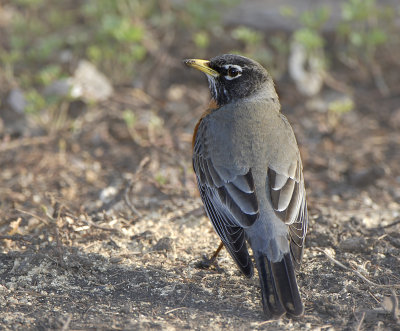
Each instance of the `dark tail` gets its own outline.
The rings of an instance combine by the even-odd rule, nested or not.
[[[286,253],[280,262],[272,263],[263,255],[256,255],[256,262],[259,274],[262,294],[262,299],[264,311],[268,319],[278,318],[279,317],[286,313],[293,316],[299,316],[303,314],[304,308],[300,296],[295,276],[294,267],[291,258],[290,253]]]

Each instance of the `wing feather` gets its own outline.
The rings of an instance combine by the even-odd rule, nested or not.
[[[278,217],[289,226],[290,249],[296,269],[300,266],[303,254],[304,243],[308,224],[308,218],[305,189],[300,158],[299,158],[291,164],[286,174],[275,170],[270,167],[268,170],[268,177],[269,191],[273,208]]]
[[[196,176],[199,189],[207,214],[211,221],[217,233],[220,237],[228,251],[244,274],[250,277],[253,272],[253,266],[247,248],[244,228],[253,225],[259,214],[259,210],[258,201],[255,192],[254,182],[250,168],[243,173],[237,173],[230,169],[215,166],[207,152],[207,143],[204,136],[206,121],[203,121],[199,124],[194,144],[193,157],[193,166]]]

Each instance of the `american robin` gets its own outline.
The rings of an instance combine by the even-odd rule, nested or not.
[[[227,54],[215,57],[210,60],[188,59],[184,63],[205,73],[207,77],[212,98],[210,105],[195,127],[193,141],[193,167],[197,178],[198,188],[208,216],[226,248],[244,275],[250,278],[253,274],[253,264],[249,255],[246,242],[250,245],[258,271],[261,287],[263,307],[267,318],[277,318],[286,313],[293,316],[300,316],[304,310],[295,275],[295,269],[299,268],[302,259],[304,243],[307,230],[308,218],[301,158],[293,131],[285,116],[280,111],[280,104],[271,76],[259,63],[242,56]]]

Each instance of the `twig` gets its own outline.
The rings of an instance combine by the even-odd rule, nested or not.
[[[61,327],[61,331],[67,331],[69,328],[70,323],[72,318],[72,314],[69,314],[67,319],[64,323],[62,329]]]
[[[173,214],[169,220],[170,221],[174,221],[179,218],[179,219],[183,219],[187,218],[192,215],[195,216],[202,216],[204,213],[204,207],[202,206],[198,207],[196,207],[182,214],[177,212],[173,213]]]
[[[355,327],[355,331],[360,331],[361,327],[365,317],[366,313],[364,312],[363,311],[361,318],[358,322],[356,326]]]
[[[64,261],[64,253],[62,241],[61,241],[59,233],[58,224],[59,221],[61,216],[62,206],[59,209],[58,207],[58,203],[56,203],[56,207],[53,214],[57,214],[57,219],[55,223],[55,235],[57,246],[57,248],[59,263],[65,270],[66,268]]]
[[[337,80],[331,75],[329,73],[325,72],[323,78],[326,85],[335,90],[342,93],[347,94],[353,94],[353,92],[352,88],[345,84]]]
[[[134,205],[129,197],[129,193],[131,192],[133,185],[134,179],[138,178],[144,168],[150,160],[150,156],[145,156],[141,161],[133,176],[133,178],[129,180],[128,186],[126,187],[124,197],[125,202],[132,212],[139,217],[142,217],[142,215],[137,209]]]
[[[133,184],[133,180],[129,180],[128,185],[125,190],[124,199],[125,202],[129,208],[136,216],[141,217],[142,217],[142,215],[137,209],[132,202],[129,197],[129,193],[131,192]]]
[[[182,303],[185,299],[189,292],[190,291],[186,291],[186,293],[185,294],[180,302],[181,305]]]
[[[383,239],[389,235],[386,233],[376,239],[379,241]]]
[[[187,308],[188,307],[177,307],[179,308],[175,308],[168,311],[163,314],[168,314],[175,311]]]
[[[18,235],[20,234],[17,234],[13,235],[0,235],[0,240],[4,240],[21,241],[25,241],[31,243],[32,241],[32,237],[28,236]]]
[[[314,248],[318,251],[322,253],[332,262],[347,271],[351,271],[352,272],[360,278],[370,285],[375,286],[381,288],[393,289],[394,288],[400,288],[400,284],[392,284],[390,285],[378,284],[370,280],[364,276],[359,272],[346,266],[332,257],[330,254],[319,248]]]
[[[83,318],[85,318],[87,314],[93,307],[94,306],[89,306],[83,314]]]
[[[256,323],[253,324],[258,327],[261,326],[271,323],[276,322],[276,320],[267,320],[262,322]]]
[[[50,141],[54,139],[54,136],[41,136],[39,137],[32,137],[24,138],[9,142],[10,143],[0,143],[0,152],[4,152],[10,150],[20,147],[23,147],[35,145],[46,144],[50,142]]]
[[[397,324],[400,324],[400,312],[398,299],[395,291],[392,289],[391,293],[392,295],[393,309],[392,311],[393,317]]]
[[[398,220],[397,220],[391,223],[384,226],[381,227],[385,229],[393,226],[394,226],[398,224],[400,224],[400,219]]]
[[[373,293],[372,294],[369,290],[367,291],[374,300],[378,303],[380,303],[380,302]]]
[[[102,230],[107,231],[111,231],[115,232],[120,233],[120,231],[116,229],[112,228],[105,227],[100,225],[98,225],[89,219],[88,220],[88,216],[85,212],[84,215],[84,219],[81,220],[91,227],[93,227]]]
[[[49,225],[49,223],[43,218],[33,213],[19,209],[15,209],[15,210],[28,215],[33,217],[41,221],[47,225]]]

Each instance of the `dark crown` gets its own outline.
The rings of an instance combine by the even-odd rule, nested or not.
[[[210,90],[213,98],[217,103],[220,106],[242,98],[248,97],[257,92],[263,86],[265,82],[269,81],[273,84],[269,74],[260,64],[253,60],[242,56],[230,54],[225,54],[210,59],[209,67],[218,72],[220,76],[214,77],[208,76]]]

